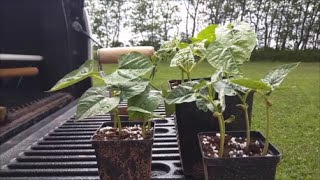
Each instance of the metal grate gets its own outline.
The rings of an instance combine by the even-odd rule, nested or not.
[[[75,121],[71,118],[42,138],[27,149],[16,158],[12,160],[10,164],[3,166],[0,171],[0,179],[4,179],[8,180],[13,179],[85,179],[99,179],[98,175],[96,159],[93,149],[91,145],[90,138],[101,124],[106,121],[110,121],[110,115],[103,115],[81,121]],[[164,120],[154,120],[156,124],[152,156],[152,175],[151,179],[184,179],[179,154],[173,116]],[[155,112],[164,115],[164,106],[162,106]]]
[[[0,95],[0,102],[4,104],[8,109],[7,119],[5,123],[0,124],[0,144],[6,141],[13,136],[31,126],[45,117],[60,109],[65,106],[73,100],[73,96],[67,93],[60,92],[58,93],[45,93],[33,92],[29,94],[27,93],[21,93],[18,97],[17,95],[19,91],[15,91],[11,94],[9,90],[4,93],[1,90],[0,92],[4,94]]]

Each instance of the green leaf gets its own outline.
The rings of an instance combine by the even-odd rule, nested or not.
[[[199,32],[196,37],[191,38],[192,43],[205,40],[206,42],[206,46],[215,40],[216,37],[215,32],[215,31],[218,26],[219,25],[212,24],[208,26]]]
[[[207,81],[203,79],[202,79],[198,81],[199,82],[195,84],[192,88],[193,91],[196,91],[206,86],[207,86]]]
[[[118,69],[111,74],[104,77],[103,78],[106,84],[119,87],[121,85],[125,84],[134,79],[136,79],[140,77],[136,75],[138,74],[132,73],[128,73],[131,71],[120,69]]]
[[[217,70],[215,72],[211,77],[211,82],[213,82],[213,83],[218,81],[222,79],[223,72],[223,68],[222,67]]]
[[[186,65],[190,65],[190,67],[194,64],[195,60],[191,49],[190,47],[185,47],[187,48],[181,49],[175,54],[175,55],[171,61],[170,66],[171,67],[176,67],[180,65],[181,65],[185,67]]]
[[[106,91],[106,87],[92,87],[85,92],[80,99],[77,106],[76,117],[79,119],[81,119],[98,115],[104,114],[109,112],[113,109],[117,107],[120,101],[120,97],[106,97],[107,93]]]
[[[146,87],[148,86],[149,82],[140,78],[138,78],[129,81],[125,83],[123,83],[119,85],[119,89],[121,92],[120,96],[121,96],[122,99],[126,100],[139,94],[145,91]]]
[[[231,122],[235,121],[235,117],[236,116],[232,115],[227,119],[225,121],[225,123],[229,124],[227,123],[233,123]]]
[[[178,46],[179,49],[181,49],[185,48],[189,46],[189,44],[184,42],[180,42]]]
[[[204,99],[202,98],[198,98],[196,101],[196,105],[198,109],[203,111],[206,112],[209,110],[212,112],[214,111],[214,108],[212,104],[208,102]]]
[[[300,63],[300,62],[298,63],[294,63],[281,65],[273,68],[268,72],[267,72],[261,80],[265,83],[269,84],[272,88],[272,90],[273,90],[280,86],[280,85],[284,79],[292,69],[296,68]]]
[[[66,75],[55,84],[49,91],[50,92],[56,91],[68,87],[85,79],[93,74],[93,72],[94,60],[87,60],[86,62],[77,69],[71,72]]]
[[[192,90],[193,88],[197,83],[197,82],[190,81],[188,82],[181,84],[170,92],[169,93],[165,100],[169,104],[180,104],[186,102],[192,102],[196,100],[196,97],[194,91]]]
[[[159,50],[156,51],[154,56],[158,58],[158,61],[168,61],[172,59],[176,53],[177,51],[178,46],[180,46],[180,41],[176,38],[175,38],[171,41],[166,41],[160,46]]]
[[[270,86],[266,83],[262,82],[264,81],[257,80],[259,81],[246,78],[242,78],[240,79],[235,79],[229,80],[233,83],[238,85],[243,86],[250,89],[255,90],[264,90],[269,91],[271,90],[271,86]]]
[[[237,94],[234,88],[232,87],[224,81],[222,80],[219,81],[215,83],[214,82],[214,87],[215,91],[219,93],[220,92],[223,90],[224,95],[229,96],[235,96]]]
[[[223,67],[223,71],[232,74],[241,74],[239,67],[241,65],[246,61],[249,61],[250,55],[256,44],[256,35],[254,31],[250,27],[248,24],[242,22],[242,23],[233,24],[232,28],[224,27],[218,27],[215,32],[216,36],[216,40],[212,42],[209,46],[207,50],[207,59],[210,64],[214,67],[218,69]]]
[[[193,55],[200,57],[204,57],[206,54],[205,41],[198,41],[200,42],[196,42],[190,45],[189,45],[192,50]]]
[[[225,103],[225,97],[226,93],[225,95],[225,89],[223,88],[221,88],[219,92],[217,93],[219,93],[218,96],[219,100],[218,98],[219,105],[221,108],[221,112],[224,112],[226,106]]]
[[[152,92],[151,93],[150,88],[146,88],[146,90],[142,93],[129,99],[128,102],[128,107],[135,107],[143,110],[143,111],[131,108],[128,108],[129,116],[130,119],[142,119],[149,118],[151,117],[147,115],[153,114],[154,110],[157,109],[162,100],[163,100],[161,95],[160,92]]]
[[[248,88],[237,84],[231,82],[230,79],[224,79],[222,80],[219,81],[220,84],[223,84],[224,87],[225,85],[225,88],[229,89],[231,89],[231,92],[230,90],[229,92],[233,94],[228,95],[228,93],[227,94],[226,91],[226,89],[225,90],[225,94],[228,96],[232,95],[236,93],[236,91],[245,93],[246,92],[249,90]],[[228,91],[227,89],[227,93],[228,92]]]
[[[148,57],[138,52],[131,52],[127,54],[121,56],[118,62],[119,63],[119,67],[118,69],[125,73],[129,73],[134,74],[137,76],[141,76],[146,74],[147,72],[151,71],[154,67],[154,66]]]
[[[97,86],[101,86],[106,85],[104,79],[101,77],[100,76],[99,72],[94,72],[96,73],[92,73],[91,77],[94,82],[94,85]]]
[[[167,117],[172,115],[175,111],[175,104],[171,104],[169,105],[165,100],[164,102],[166,115]],[[165,98],[167,97],[169,93],[167,89],[168,88],[166,88],[162,86],[161,87],[162,93],[162,97]]]

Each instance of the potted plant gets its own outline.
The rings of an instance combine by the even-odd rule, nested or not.
[[[236,93],[242,101],[242,103],[238,105],[244,111],[246,123],[246,131],[232,132],[225,131],[225,129],[221,112],[224,108],[223,102],[224,104],[223,96],[219,96],[219,100],[217,104],[209,98],[204,98],[204,104],[213,112],[213,116],[217,116],[219,123],[219,132],[203,132],[198,134],[200,148],[203,158],[203,162],[205,173],[205,178],[207,179],[274,179],[276,170],[276,167],[281,155],[275,147],[269,143],[270,117],[270,109],[272,104],[269,98],[272,92],[280,85],[283,80],[292,69],[298,66],[298,62],[292,64],[287,64],[276,67],[270,71],[260,80],[255,80],[243,78],[231,80],[219,80],[224,85],[220,92],[227,91]],[[248,106],[246,103],[246,99],[251,92],[258,93],[264,99],[266,108],[266,138],[260,132],[250,131],[250,127],[248,121]],[[239,90],[244,93],[240,95]],[[210,107],[214,107],[212,111]]]
[[[154,123],[151,121],[154,116],[153,112],[158,106],[162,99],[159,92],[151,92],[150,79],[143,79],[142,76],[153,69],[154,66],[149,58],[137,52],[132,52],[121,56],[118,62],[119,66],[117,70],[111,74],[106,76],[96,70],[96,61],[89,60],[78,69],[71,72],[61,79],[50,91],[56,91],[70,86],[88,77],[92,77],[100,81],[105,85],[97,87],[92,87],[85,92],[79,100],[77,106],[76,117],[80,120],[89,117],[110,112],[114,115],[114,121],[104,123],[97,131],[92,138],[92,142],[97,157],[99,174],[101,179],[149,179],[151,172],[151,158],[154,130]],[[130,119],[141,120],[138,122],[121,122],[119,115],[118,105],[121,100],[128,100],[128,110]]]
[[[256,35],[247,23],[235,23],[224,26],[211,25],[201,31],[193,41],[197,43],[202,42],[204,45],[204,49],[200,50],[205,54],[202,58],[207,60],[209,64],[215,68],[217,73],[214,75],[226,79],[230,79],[238,77],[241,77],[241,72],[240,67],[244,62],[249,60],[252,51],[256,44]],[[203,169],[200,149],[198,146],[194,146],[198,141],[197,136],[198,132],[207,131],[214,129],[218,130],[219,125],[210,112],[205,112],[197,107],[196,99],[183,98],[178,101],[172,100],[177,96],[175,95],[182,96],[187,92],[177,92],[180,88],[177,90],[174,89],[168,94],[166,102],[176,104],[176,126],[178,137],[179,147],[184,173],[188,175],[203,177]],[[227,94],[225,97],[226,108],[223,112],[224,119],[234,115],[237,117],[237,121],[235,121],[226,125],[226,130],[244,130],[246,126],[242,110],[235,105],[241,103],[241,100],[234,94]],[[191,54],[189,49],[189,55],[187,56],[184,52],[185,57],[177,53],[172,60],[174,62],[183,62],[187,59],[193,55],[194,57],[198,54]],[[249,106],[248,111],[249,119],[250,121],[251,116],[253,97],[253,92],[248,97],[246,102]],[[215,83],[213,89],[214,90],[218,91],[219,87],[219,83]],[[215,99],[217,99],[219,93],[216,93]],[[210,78],[204,78],[209,82],[210,82]],[[189,58],[192,60],[197,58]],[[197,124],[193,122],[197,120]]]

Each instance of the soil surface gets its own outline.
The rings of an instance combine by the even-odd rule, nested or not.
[[[99,130],[95,136],[94,139],[97,140],[139,140],[148,139],[152,138],[152,133],[153,131],[151,127],[150,132],[146,133],[144,138],[142,135],[142,129],[140,125],[136,125],[134,126],[128,126],[122,127],[122,129],[120,135],[119,134],[119,130],[118,128],[114,128],[110,126],[107,126],[100,129]]]
[[[176,81],[171,81],[170,84],[171,89],[175,89],[176,88],[181,84],[181,80],[174,80]]]
[[[263,147],[262,143],[253,137],[251,137],[250,141],[251,141],[248,149],[246,149],[246,138],[242,137],[233,137],[229,135],[225,134],[224,152],[223,157],[239,157],[258,156],[262,156],[262,153]],[[218,154],[220,139],[220,134],[216,132],[216,136],[201,135],[200,138],[202,146],[202,152],[203,150],[205,156],[208,157],[214,157],[218,158]],[[269,154],[267,154],[267,156],[272,156]]]

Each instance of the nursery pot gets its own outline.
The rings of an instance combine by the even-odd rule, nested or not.
[[[113,125],[113,122],[106,122],[101,126],[92,138],[92,144],[95,150],[97,160],[98,168],[100,179],[105,180],[126,180],[130,179],[149,180],[151,176],[152,147],[153,143],[154,133],[154,122],[152,122],[152,135],[150,139],[138,140],[97,140],[95,137],[100,128]],[[122,122],[122,127],[138,125],[142,126],[142,122],[126,121],[128,122]]]
[[[205,132],[198,134],[199,141],[199,145],[201,150],[203,161],[204,172],[206,180],[227,179],[234,179],[267,180],[271,180],[275,178],[276,170],[277,165],[280,160],[281,155],[277,149],[270,143],[269,144],[268,152],[272,156],[260,156],[238,157],[221,157],[216,158],[212,157],[207,157],[202,150],[202,144],[200,138],[201,135],[215,136],[216,132]],[[256,131],[251,131],[250,133],[251,137],[257,139],[262,145],[265,139],[261,133]],[[245,137],[245,131],[239,131],[237,132],[227,132],[225,133],[234,137]]]
[[[185,175],[190,176],[196,179],[201,179],[204,177],[203,170],[201,154],[199,147],[194,145],[198,143],[197,134],[201,132],[210,131],[215,131],[219,129],[218,120],[214,118],[211,111],[204,112],[204,111],[198,109],[195,102],[176,104],[176,115],[175,113],[176,121],[176,126],[178,141],[180,156],[181,156],[182,166]],[[229,124],[226,124],[226,131],[242,131],[246,129],[245,122],[244,113],[242,109],[236,106],[237,104],[241,104],[241,100],[236,96],[225,96],[226,109],[223,114],[224,118],[226,119],[233,115],[237,118],[235,121]],[[251,121],[252,108],[253,100],[253,93],[251,93],[247,99],[249,120]],[[171,82],[179,82],[179,80],[168,81],[170,86]]]

